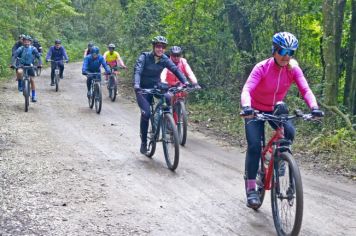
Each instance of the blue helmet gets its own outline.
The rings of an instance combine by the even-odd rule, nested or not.
[[[272,39],[273,44],[272,49],[272,53],[274,53],[278,47],[295,51],[298,47],[298,41],[296,37],[292,34],[288,32],[279,32],[274,35]]]
[[[91,49],[91,54],[99,54],[100,50],[99,49],[97,46],[93,46]]]

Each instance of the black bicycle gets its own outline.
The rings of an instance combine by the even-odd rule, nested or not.
[[[28,74],[28,70],[30,69],[34,69],[35,67],[33,65],[29,66],[25,66],[22,65],[17,67],[18,68],[22,68],[24,72],[24,73],[22,81],[23,95],[25,99],[25,112],[28,112],[30,96],[30,76]]]
[[[34,64],[35,68],[34,68],[36,76],[40,76],[41,75],[42,67],[39,66],[39,60],[36,58],[34,62]]]
[[[118,88],[118,77],[116,73],[115,72],[115,67],[110,67],[111,71],[111,74],[109,76],[107,87],[109,95],[109,99],[110,98],[113,103],[116,99]],[[117,66],[116,68],[118,68]]]
[[[153,98],[152,102],[150,106],[151,112],[149,129],[148,134],[148,141],[149,139],[148,150],[146,156],[151,158],[155,153],[157,141],[158,142],[162,141],[164,154],[166,163],[169,169],[173,171],[178,167],[179,159],[179,138],[175,123],[171,112],[168,104],[166,103],[164,94],[168,91],[167,90],[156,88],[151,89],[142,89],[142,94],[151,94],[158,99],[156,106]],[[162,134],[160,139],[160,133]]]
[[[55,64],[55,72],[54,79],[55,87],[55,91],[58,92],[59,88],[60,76],[60,72],[59,63],[64,62],[63,60],[57,60],[59,61],[51,60],[47,60],[50,62]]]
[[[89,92],[88,97],[89,108],[93,108],[95,103],[95,109],[97,114],[100,114],[102,106],[102,98],[101,79],[101,73],[99,72],[95,73],[88,73],[87,75],[88,79],[90,76],[92,79],[90,88]]]

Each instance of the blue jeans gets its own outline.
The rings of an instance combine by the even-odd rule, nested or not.
[[[248,145],[247,150],[245,162],[245,170],[247,175],[247,179],[256,179],[262,148],[261,146],[262,136],[264,133],[264,121],[253,121],[253,118],[246,118],[245,121],[245,130],[247,142]],[[283,124],[285,138],[293,142],[295,134],[295,130],[294,126],[291,121],[286,122],[288,123]],[[278,127],[273,121],[268,121],[272,128],[275,129]]]

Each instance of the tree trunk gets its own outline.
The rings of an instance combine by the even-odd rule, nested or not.
[[[355,116],[356,116],[356,50],[354,50],[353,61],[351,82],[350,91],[350,107],[349,105],[352,114]],[[353,121],[356,122],[355,117]],[[355,42],[354,43],[355,45]]]
[[[324,90],[325,102],[328,105],[337,105],[338,89],[340,71],[339,67],[340,63],[340,58],[341,40],[342,30],[343,16],[345,5],[345,0],[325,0],[323,5],[324,27],[323,44],[323,48],[325,64],[325,86]]]
[[[350,90],[351,88],[353,73],[354,60],[354,55],[356,44],[356,0],[352,0],[351,5],[351,12],[352,16],[350,24],[350,37],[348,42],[346,60],[345,59],[346,68],[346,72],[344,90],[344,105],[349,108],[350,113],[351,112],[353,111],[353,106],[352,108],[351,103],[352,97],[350,96],[352,90]]]
[[[239,49],[241,56],[241,62],[242,73],[242,77],[240,82],[241,88],[247,79],[256,61],[253,54],[252,48],[253,38],[248,19],[236,1],[232,0],[224,0],[225,8],[227,9],[228,17],[229,24],[232,35],[237,48]]]

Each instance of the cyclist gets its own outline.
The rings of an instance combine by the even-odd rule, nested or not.
[[[33,41],[33,46],[36,47],[36,48],[41,55],[42,53],[42,47],[37,38],[34,38]]]
[[[118,71],[118,65],[126,69],[127,68],[122,59],[117,51],[115,51],[115,45],[111,43],[111,44],[108,45],[108,51],[106,51],[103,55],[104,58],[106,62],[110,67],[114,69],[115,73]],[[108,76],[106,74],[106,80],[108,80]]]
[[[136,62],[134,69],[133,79],[137,102],[141,110],[140,132],[141,134],[141,144],[140,151],[143,155],[147,153],[147,135],[149,122],[150,112],[150,105],[154,95],[144,94],[140,92],[141,88],[153,88],[160,84],[160,75],[163,69],[167,68],[174,73],[183,84],[189,84],[186,78],[176,65],[164,54],[168,41],[165,37],[161,36],[157,36],[153,38],[152,43],[153,48],[151,52],[145,52],[141,53]],[[170,104],[169,97],[167,94],[166,99],[168,100],[167,103]]]
[[[186,59],[182,57],[182,51],[181,47],[177,46],[172,46],[170,49],[170,58],[177,67],[182,71],[185,76],[189,78],[192,84],[196,88],[200,88],[199,83],[198,85],[197,79]],[[176,85],[181,83],[178,78],[170,71],[166,68],[162,70],[161,77],[161,82],[166,83],[171,87],[172,86],[178,86]]]
[[[63,79],[64,64],[63,61],[64,59],[66,63],[69,61],[65,48],[61,45],[61,40],[57,39],[55,41],[55,45],[50,47],[46,56],[46,59],[47,63],[50,59],[52,61],[51,64],[51,86],[54,86],[54,80],[56,64],[55,60],[56,61],[57,61],[60,71],[60,78]]]
[[[12,67],[14,68],[20,65],[27,66],[31,66],[35,58],[37,58],[39,62],[39,68],[40,66],[41,68],[42,64],[41,58],[39,53],[35,47],[31,46],[31,37],[29,36],[23,36],[23,46],[19,47],[14,53],[13,57],[12,58]],[[32,102],[36,102],[37,100],[35,89],[35,85],[34,78],[35,74],[33,68],[29,69],[27,69],[28,71],[27,72],[30,77],[30,81],[32,90]],[[19,91],[22,91],[22,80],[23,70],[18,69],[20,70],[16,71],[21,75],[19,80],[18,81],[18,87]]]
[[[91,50],[91,54],[85,57],[83,62],[82,69],[82,74],[84,75],[88,75],[88,73],[99,73],[100,71],[101,66],[103,66],[106,72],[106,74],[111,74],[111,72],[109,67],[106,63],[102,55],[99,54],[100,51],[98,47],[94,46],[93,46]],[[91,76],[87,76],[87,95],[89,98],[90,94],[90,88],[92,81],[93,77]]]
[[[292,58],[298,47],[298,40],[294,35],[288,32],[279,32],[274,35],[272,39],[272,57],[260,62],[254,67],[243,88],[241,96],[242,114],[245,119],[245,130],[248,147],[247,150],[245,163],[247,194],[247,206],[252,208],[261,205],[259,196],[256,190],[256,177],[258,169],[261,152],[261,138],[264,128],[264,121],[259,121],[250,122],[253,118],[254,109],[256,110],[271,114],[278,102],[283,100],[287,93],[292,83],[296,84],[305,101],[311,110],[313,117],[320,117],[324,114],[319,108],[315,97],[309,86],[297,61]],[[285,138],[293,141],[295,133],[295,129],[292,123],[289,121],[283,125]],[[273,122],[269,122],[272,128],[276,129],[278,127]],[[286,107],[279,107],[279,109],[286,110]]]
[[[86,49],[84,51],[84,55],[83,56],[84,58],[91,53],[91,50],[94,45],[92,42],[89,42]]]

